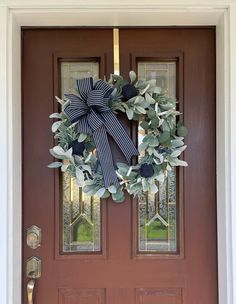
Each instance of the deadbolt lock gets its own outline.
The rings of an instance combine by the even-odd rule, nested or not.
[[[28,278],[33,279],[37,279],[41,277],[41,259],[37,257],[33,256],[28,259],[26,263],[26,274]]]
[[[27,239],[26,237],[27,244],[31,249],[35,249],[41,246],[41,237],[42,239],[41,232],[41,228],[35,225],[33,225],[27,229]]]

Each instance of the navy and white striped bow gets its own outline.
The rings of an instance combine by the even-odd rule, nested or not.
[[[108,106],[108,102],[113,89],[110,85],[102,80],[98,80],[93,87],[93,78],[86,78],[84,79],[77,80],[77,84],[80,97],[73,94],[67,94],[66,97],[70,100],[70,104],[65,108],[64,112],[72,123],[79,121],[77,126],[79,134],[80,133],[92,134],[96,148],[104,179],[104,184],[106,188],[112,184],[119,185],[117,177],[114,168],[112,155],[107,136],[107,132],[111,135],[123,153],[128,162],[133,155],[138,155],[138,152],[132,141],[112,111]]]

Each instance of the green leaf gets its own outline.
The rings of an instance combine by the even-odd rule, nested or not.
[[[110,76],[114,79],[113,80],[119,81],[123,80],[123,77],[119,75],[115,74],[113,74]]]
[[[131,83],[135,82],[136,78],[136,73],[134,71],[130,71],[129,74],[129,78],[130,76]]]
[[[165,175],[162,173],[161,173],[154,178],[162,184],[165,180]]]
[[[143,151],[148,147],[148,143],[146,142],[142,142],[138,147],[138,151],[141,152]]]
[[[172,147],[177,148],[182,147],[180,146],[184,146],[184,142],[180,139],[173,139],[175,140],[171,140],[171,143]]]
[[[125,199],[125,196],[124,196],[120,199],[113,200],[116,202],[114,203],[123,203]]]
[[[82,165],[81,167],[86,171],[87,171],[91,174],[92,174],[92,170],[90,166],[88,165]]]
[[[63,172],[67,172],[66,171],[68,168],[70,164],[63,164],[61,167],[61,171]]]
[[[64,100],[60,99],[59,97],[55,96],[56,101],[62,105],[64,104]]]
[[[102,188],[101,188],[97,191],[96,195],[100,198],[105,194],[106,190],[104,187]]]
[[[91,159],[93,155],[92,153],[89,153],[85,160],[85,163],[88,163]]]
[[[127,101],[126,102],[127,107],[128,106],[129,109],[131,105],[132,106],[137,98],[137,96],[135,96],[131,98]]]
[[[160,165],[162,163],[160,159],[159,158],[157,159],[158,158],[153,158],[153,160],[156,165]]]
[[[70,100],[66,100],[64,104],[62,106],[62,111],[66,110],[64,109],[72,102]]]
[[[65,159],[65,157],[61,155],[56,154],[53,150],[54,149],[49,149],[50,154],[55,158],[61,159]]]
[[[184,126],[182,126],[178,128],[177,131],[178,136],[184,137],[187,136],[188,132],[187,128]]]
[[[164,159],[163,155],[158,153],[157,150],[154,150],[153,154],[159,159],[160,163],[162,163]]]
[[[69,159],[73,158],[72,157],[72,155],[73,149],[71,148],[65,152],[65,156]]]
[[[112,185],[108,187],[108,191],[111,193],[113,193],[113,194],[117,192],[117,190],[115,186],[113,185]]]
[[[141,191],[142,189],[142,184],[138,182],[138,183],[133,184],[130,186],[130,190],[131,189],[133,193],[137,191]]]
[[[78,186],[83,186],[84,182],[84,176],[83,172],[80,168],[76,167],[76,177]]]
[[[126,113],[129,120],[132,120],[133,118],[134,113],[132,109],[130,109],[130,108],[126,110]]]
[[[84,185],[83,190],[84,193],[87,193],[96,187],[95,185]]]
[[[129,168],[129,166],[128,165],[124,163],[119,162],[116,164],[118,168],[123,168],[128,170]]]
[[[140,127],[144,129],[148,129],[149,127],[149,125],[147,121],[143,121],[140,123]]]
[[[139,105],[144,101],[144,97],[139,95],[135,98],[134,104],[136,105],[140,104]]]
[[[108,198],[110,195],[109,191],[106,190],[101,198],[104,199]]]
[[[83,192],[86,193],[87,193],[92,196],[96,194],[97,190],[97,186],[94,184],[90,185],[85,185],[83,188]]]
[[[160,87],[154,86],[156,87],[150,88],[151,89],[147,91],[151,91],[153,93],[160,94],[162,90]]]
[[[151,127],[153,128],[157,128],[159,125],[159,118],[157,117],[155,117],[151,119]]]
[[[178,159],[178,165],[181,166],[187,167],[188,165],[189,164],[185,161],[181,160]]]
[[[151,155],[154,153],[155,148],[151,147],[147,147],[149,148],[146,150],[150,156]]]
[[[153,87],[153,86],[156,87],[156,79],[151,79],[147,81],[144,82],[147,84],[148,84]]]
[[[149,88],[150,88],[150,84],[146,84],[148,85],[142,90],[140,90],[140,94],[143,95],[144,95]]]
[[[182,166],[187,167],[188,166],[187,162],[186,162],[182,160],[180,160],[176,158],[177,159],[173,159],[169,160],[170,165],[173,166]]]
[[[149,109],[147,113],[149,119],[151,119],[157,117],[156,112],[154,109]]]
[[[142,187],[144,192],[148,191],[150,186],[149,182],[144,178],[142,180]]]
[[[185,145],[181,147],[178,147],[178,150],[182,152],[187,148],[187,145]]]
[[[140,113],[135,113],[134,111],[133,120],[135,121],[139,121],[140,115]]]
[[[87,138],[87,134],[83,133],[81,133],[78,138],[78,142],[82,142]]]
[[[181,153],[183,153],[179,150],[176,150],[171,153],[171,157],[175,158],[176,157],[180,156]]]
[[[59,146],[54,146],[56,147],[53,147],[52,151],[56,154],[58,155],[65,156],[65,152],[63,148]]]
[[[142,107],[137,105],[135,107],[135,111],[136,109],[139,113],[143,114],[146,114],[146,110]]]
[[[164,131],[159,137],[159,141],[161,144],[167,142],[169,140],[170,136],[170,132],[168,131]]]
[[[158,146],[159,145],[159,141],[158,141],[157,137],[152,137],[149,142],[149,146],[154,147]]]
[[[112,199],[116,202],[120,203],[124,201],[125,199],[124,193],[120,190],[117,190],[117,192],[113,194],[112,195]]]
[[[146,101],[150,104],[155,104],[156,103],[155,99],[150,95],[151,94],[145,93],[145,97]]]
[[[53,133],[55,133],[61,125],[63,122],[61,121],[57,121],[53,123],[51,129]]]
[[[49,164],[48,167],[49,168],[57,168],[61,167],[63,163],[59,162],[53,162]]]
[[[61,118],[60,114],[58,113],[53,113],[48,117],[51,118]]]
[[[156,184],[151,184],[149,190],[150,188],[150,192],[153,193],[157,193],[158,192],[158,188]]]
[[[153,136],[151,135],[153,134],[148,134],[143,138],[143,142],[148,142],[148,144]]]

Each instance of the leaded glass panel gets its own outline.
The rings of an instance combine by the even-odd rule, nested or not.
[[[83,193],[82,189],[77,187],[76,180],[67,173],[62,173],[62,214],[63,236],[62,234],[63,242],[63,252],[84,252],[82,253],[91,252],[97,252],[101,251],[101,207],[100,200],[97,196],[90,197]],[[61,93],[62,97],[66,93],[70,93],[77,94],[76,87],[76,79],[88,77],[99,76],[99,62],[61,62]]]
[[[163,184],[159,184],[159,192],[155,194],[150,193],[146,193],[140,196],[138,200],[138,251],[145,253],[159,253],[166,252],[175,253],[177,250],[177,230],[178,226],[177,219],[176,196],[176,173],[174,169],[168,175],[166,180]],[[161,87],[164,93],[172,97],[176,96],[176,62],[138,62],[138,78],[144,80],[156,79],[157,85]],[[138,132],[138,142],[141,143],[145,132],[139,125]]]

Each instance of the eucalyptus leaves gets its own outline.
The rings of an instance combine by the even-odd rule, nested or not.
[[[187,130],[180,122],[176,123],[176,118],[180,113],[176,109],[176,100],[165,95],[161,91],[154,80],[146,81],[136,81],[136,75],[134,71],[130,71],[130,82],[126,81],[120,76],[114,74],[106,85],[111,87],[109,97],[105,100],[107,108],[115,114],[119,112],[126,113],[128,119],[138,121],[140,134],[142,134],[142,140],[138,147],[139,153],[137,164],[132,166],[127,163],[117,163],[115,169],[118,183],[104,183],[104,177],[101,162],[96,152],[98,147],[99,142],[95,140],[94,132],[81,132],[82,119],[95,109],[93,107],[77,120],[72,122],[68,114],[68,110],[72,103],[73,99],[79,99],[83,92],[79,91],[79,96],[72,95],[68,95],[62,100],[58,98],[57,99],[61,106],[61,113],[54,113],[49,117],[59,119],[52,124],[52,131],[55,135],[58,144],[50,150],[50,154],[59,160],[48,165],[51,168],[60,168],[62,172],[69,172],[72,177],[76,178],[78,186],[82,188],[84,192],[91,196],[96,195],[102,198],[106,198],[111,196],[114,201],[119,203],[124,201],[124,189],[135,196],[147,191],[156,193],[158,190],[158,182],[163,183],[168,173],[173,167],[180,166],[187,166],[187,163],[178,158],[186,148],[184,144],[184,138],[187,134]],[[100,84],[101,80],[93,80],[92,86],[100,88]],[[98,117],[105,121],[106,117],[98,111]],[[94,124],[90,116],[91,125]],[[97,108],[99,103],[94,102]],[[86,107],[89,102],[85,102]]]

